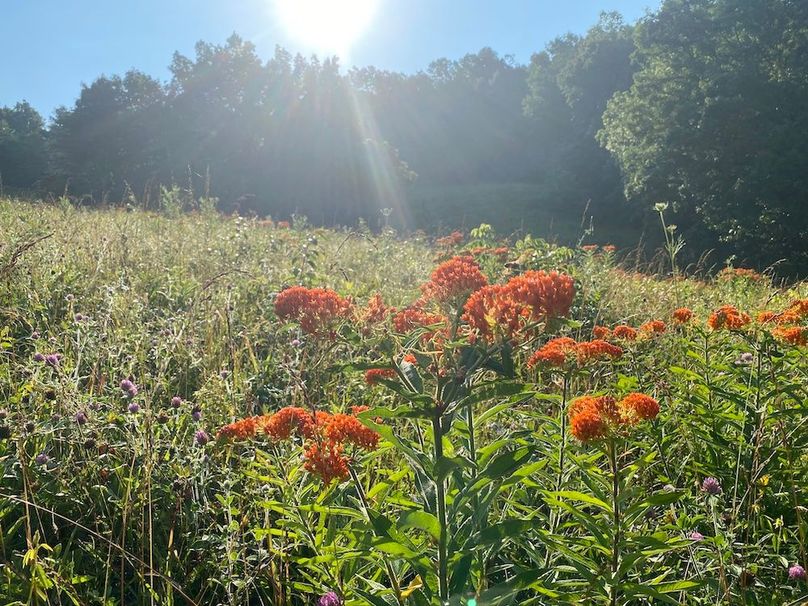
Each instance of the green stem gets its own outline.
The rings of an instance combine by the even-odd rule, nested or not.
[[[616,606],[618,602],[619,584],[617,576],[619,566],[619,562],[621,535],[621,519],[619,501],[620,480],[616,452],[616,445],[612,439],[607,447],[612,477],[613,522],[613,527],[614,538],[612,551],[611,566],[612,578],[610,586],[610,602],[611,606]]]
[[[444,479],[436,474],[436,487],[438,518],[440,528],[438,554],[439,597],[443,600],[448,600],[448,538]],[[440,468],[440,462],[443,458],[441,417],[440,410],[436,410],[432,420],[436,473]]]
[[[364,489],[356,473],[351,465],[347,466],[351,477],[362,505],[363,511],[368,523],[372,524],[372,520],[370,516],[370,509]],[[392,565],[386,557],[382,556],[384,561],[385,567],[393,589],[397,602],[400,606],[404,606],[404,602],[401,591],[399,580]]]
[[[566,454],[567,432],[567,415],[566,406],[568,395],[568,376],[565,372],[562,379],[562,403],[560,411],[560,429],[561,435],[558,458],[559,463],[555,486],[557,492],[561,490],[564,474]],[[550,515],[550,535],[554,534],[560,519],[561,514],[554,509]],[[549,566],[550,560],[550,550],[546,550],[544,566]]]

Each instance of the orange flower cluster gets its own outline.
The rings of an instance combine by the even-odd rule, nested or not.
[[[675,309],[672,315],[675,321],[680,324],[684,324],[688,322],[693,318],[694,314],[692,310],[685,307]]]
[[[428,282],[421,287],[426,299],[432,299],[441,302],[463,302],[470,294],[487,285],[487,280],[480,270],[479,266],[471,257],[457,256],[439,265],[434,269]]]
[[[719,330],[723,329],[736,330],[740,329],[747,325],[751,322],[751,318],[745,313],[740,312],[737,308],[731,305],[724,305],[710,315],[707,322],[709,327],[714,330]]]
[[[539,321],[554,317],[563,317],[568,313],[575,295],[574,282],[570,276],[556,272],[530,271],[510,279],[506,284],[483,287],[474,293],[466,302],[463,318],[476,333],[490,340],[494,338],[496,330],[510,340],[517,332],[523,323],[529,321]]]
[[[587,253],[592,253],[596,252],[599,248],[605,253],[610,254],[616,252],[616,246],[608,244],[601,246],[594,244],[580,246],[582,250]]]
[[[591,361],[599,359],[610,358],[615,359],[621,357],[623,353],[622,349],[603,340],[596,340],[579,343],[568,337],[560,337],[551,340],[532,355],[527,364],[528,368],[532,368],[537,365],[549,367],[561,367],[568,361],[568,357],[573,358],[580,367]]]
[[[397,375],[395,370],[391,368],[374,368],[366,370],[364,377],[365,382],[369,385],[373,385],[377,384],[384,379],[394,379]]]
[[[752,269],[744,268],[738,268],[726,267],[719,272],[718,279],[722,281],[729,281],[735,279],[743,279],[756,282],[762,281],[766,279],[765,276]]]
[[[574,437],[583,443],[607,437],[626,427],[635,425],[641,421],[655,419],[659,412],[659,405],[653,398],[641,393],[631,393],[618,402],[612,396],[584,396],[573,401],[569,408],[569,416],[571,431]]]
[[[428,341],[434,336],[446,328],[447,318],[441,314],[433,313],[425,311],[419,303],[398,312],[393,316],[392,321],[395,330],[400,333],[407,333],[417,328],[421,328],[439,325],[443,328],[430,332],[426,333],[422,339],[424,341]]]
[[[776,338],[796,346],[804,346],[808,345],[808,328],[799,326],[794,327],[780,327],[776,328],[772,331],[772,335]]]
[[[378,324],[382,322],[390,315],[395,312],[395,309],[386,305],[383,300],[382,296],[376,292],[368,301],[367,305],[357,313],[357,320],[362,324],[366,326],[370,326]]]
[[[635,341],[638,336],[637,330],[629,326],[625,325],[618,325],[613,329],[612,334],[613,338],[628,341]]]
[[[351,302],[330,289],[296,286],[287,289],[278,294],[275,301],[275,311],[277,316],[284,320],[297,321],[306,334],[321,335],[332,329],[337,321],[351,317],[352,307]]]
[[[498,247],[494,248],[488,247],[475,247],[468,250],[468,253],[475,257],[485,255],[492,255],[500,258],[501,259],[507,256],[510,252],[508,247]]]
[[[598,325],[594,326],[592,331],[593,335],[596,339],[604,339],[609,338],[611,332],[608,327]]]
[[[664,321],[658,320],[652,320],[645,323],[640,326],[640,330],[644,333],[649,334],[660,334],[666,332],[666,325]]]
[[[271,415],[265,415],[243,419],[222,427],[217,434],[219,438],[233,440],[244,440],[253,438],[262,430],[268,436],[278,441],[287,440],[295,434],[305,439],[304,466],[306,470],[319,476],[327,484],[335,479],[342,480],[349,476],[349,461],[344,454],[346,445],[351,445],[366,451],[376,450],[380,439],[379,434],[363,425],[355,415],[366,409],[365,407],[354,407],[352,415],[340,413],[332,414],[320,410],[315,413],[299,407],[285,407]]]
[[[443,247],[450,247],[455,246],[459,244],[463,241],[464,237],[461,231],[454,231],[446,236],[437,239],[436,242],[437,245]]]

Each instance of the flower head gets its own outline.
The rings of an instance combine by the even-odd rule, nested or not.
[[[688,323],[693,317],[694,313],[691,309],[684,307],[676,309],[673,313],[672,316],[677,323],[682,324]]]
[[[329,591],[319,598],[316,606],[342,606],[342,602],[338,595],[334,591]]]
[[[608,327],[597,325],[593,327],[592,333],[595,339],[605,339],[609,337],[611,332]]]
[[[636,341],[638,334],[637,330],[629,326],[625,325],[619,325],[614,328],[612,332],[612,336],[616,339],[628,341]]]
[[[53,353],[45,355],[45,364],[53,368],[57,368],[58,367],[62,357],[62,355],[58,353]]]
[[[130,402],[127,408],[130,413],[135,414],[139,412],[140,411],[140,407],[138,403],[134,402]]]
[[[48,464],[50,460],[50,457],[45,453],[39,453],[35,458],[35,463],[38,465],[43,466]]]
[[[487,280],[480,270],[479,265],[470,257],[456,256],[438,266],[432,273],[428,282],[421,287],[426,299],[431,299],[443,303],[452,303],[461,304],[474,292],[487,285]]]
[[[799,564],[795,564],[788,568],[788,576],[790,580],[806,580],[808,576],[805,569]]]
[[[705,538],[703,534],[695,530],[688,533],[688,538],[693,541],[697,541],[695,542],[701,541]]]
[[[741,312],[735,307],[731,305],[724,305],[710,315],[707,322],[709,327],[714,330],[728,329],[731,330],[737,330],[751,323],[751,318],[746,314]]]
[[[85,412],[81,411],[77,411],[75,415],[75,420],[78,425],[84,425],[88,422],[88,418]]]
[[[182,405],[182,400],[180,396],[173,396],[171,399],[170,404],[172,408],[177,409]]]
[[[652,420],[659,414],[660,408],[658,402],[646,394],[638,393],[630,393],[617,404],[622,414],[623,422],[627,424],[632,425],[642,420]]]
[[[200,429],[201,430],[196,431],[194,435],[194,443],[200,446],[204,446],[208,443],[209,439],[208,434],[204,430]]]
[[[138,393],[138,389],[136,385],[132,381],[128,379],[123,379],[120,384],[120,389],[130,398],[135,397]]]
[[[373,385],[377,384],[384,379],[394,379],[397,375],[395,370],[391,368],[373,368],[366,371],[364,376],[365,382],[369,385]]]
[[[349,318],[352,313],[352,306],[351,302],[330,289],[296,286],[287,289],[278,294],[275,300],[275,311],[277,316],[283,320],[298,322],[304,333],[321,336],[332,331],[338,322]]]
[[[779,327],[772,331],[773,336],[782,341],[797,346],[803,346],[808,345],[808,328],[797,326],[796,327],[784,328]]]
[[[45,362],[46,358],[46,356],[40,352],[36,352],[33,356],[33,361],[40,363]]]
[[[665,332],[666,326],[664,322],[660,320],[652,320],[641,325],[640,330],[647,334],[660,334]]]
[[[718,480],[714,477],[706,477],[702,484],[702,491],[714,496],[722,493],[722,489],[720,484]]]

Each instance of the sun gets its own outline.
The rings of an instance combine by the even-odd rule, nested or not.
[[[274,0],[276,12],[288,35],[310,50],[321,53],[338,55],[345,58],[358,38],[367,30],[377,9],[380,0]]]

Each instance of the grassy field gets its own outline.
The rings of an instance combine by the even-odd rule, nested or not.
[[[559,247],[535,238],[507,239],[480,228],[452,242],[349,230],[328,230],[205,213],[173,215],[121,210],[99,211],[0,199],[0,603],[9,604],[429,605],[434,604],[798,604],[807,598],[805,577],[808,522],[808,377],[805,364],[808,284],[776,285],[766,276],[743,271],[675,278],[619,263],[623,252]]]

